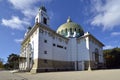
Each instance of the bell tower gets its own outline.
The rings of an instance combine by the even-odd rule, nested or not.
[[[35,18],[35,23],[41,23],[48,26],[49,24],[49,17],[48,17],[46,8],[43,6],[42,5],[39,9],[39,11],[36,17]]]

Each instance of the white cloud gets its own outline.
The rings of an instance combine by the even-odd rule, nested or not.
[[[9,3],[11,3],[14,9],[20,10],[20,11],[24,16],[23,15],[22,19],[18,19],[20,18],[16,16],[12,16],[12,18],[10,19],[4,19],[3,17],[2,21],[2,25],[9,27],[13,29],[17,29],[21,30],[24,29],[25,25],[29,25],[31,23],[29,23],[31,19],[31,18],[35,17],[36,13],[37,14],[39,6],[38,8],[35,4],[40,3],[48,3],[54,0],[8,0]]]
[[[34,9],[29,9],[21,11],[24,15],[25,16],[28,18],[36,17],[34,16],[37,14],[38,10],[39,9],[35,7]]]
[[[111,35],[114,36],[120,36],[120,32],[112,32]]]
[[[34,4],[39,3],[45,3],[53,1],[54,0],[28,0],[30,1],[26,0],[8,0],[13,6],[15,9],[21,10],[22,13],[27,17],[32,16],[32,17],[36,15],[38,10],[38,7]]]
[[[20,9],[28,9],[33,7],[35,3],[39,3],[37,2],[43,3],[43,4],[48,2],[48,3],[54,0],[7,0],[15,7],[13,8]]]
[[[24,29],[24,25],[29,25],[30,23],[24,20],[20,20],[19,17],[15,16],[12,16],[12,18],[8,20],[9,19],[2,19],[2,25],[6,26],[13,29],[23,30]]]
[[[110,49],[114,48],[114,46],[108,45],[102,48],[105,49]]]
[[[15,39],[13,40],[17,43],[21,43],[23,41],[22,37],[21,39]]]
[[[36,12],[36,10],[34,4],[38,2],[40,0],[28,0],[30,1],[26,0],[8,0],[13,6],[14,8],[20,10],[26,17],[30,16],[34,16]]]
[[[120,0],[105,0],[103,1],[105,2],[101,2],[104,0],[95,0],[94,1],[93,7],[92,7],[94,12],[96,15],[93,19],[91,23],[92,25],[103,26],[103,30],[112,29],[117,26],[120,25],[120,10],[119,12],[120,6]]]

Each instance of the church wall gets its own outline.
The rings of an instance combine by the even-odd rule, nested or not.
[[[68,56],[70,53],[67,53],[69,48],[69,46],[67,46],[68,44],[65,39],[64,39],[61,37],[57,36],[46,30],[41,30],[43,31],[39,33],[39,50],[38,65],[38,69],[40,69],[40,71],[43,70],[41,71],[46,70],[54,70],[52,71],[59,70],[66,70],[64,69],[73,70],[74,68],[74,63],[71,61],[70,60]]]
[[[39,34],[39,28],[37,28],[37,30],[31,35],[30,40],[31,47],[32,51],[31,49],[32,53],[31,56],[32,54],[31,59],[32,61],[33,59],[32,63],[29,64],[33,65],[32,68],[31,72],[37,72],[38,64],[38,55],[39,49],[38,51],[39,45],[38,47],[39,41],[38,43],[39,37],[38,38]]]
[[[89,61],[92,65],[92,61],[90,61],[90,56],[89,58],[90,52],[90,43],[89,38],[90,37],[86,36],[82,38],[77,40],[78,46],[77,44],[78,48],[77,46],[78,50],[77,49],[78,53],[78,70],[88,70],[89,65]],[[79,65],[80,65],[80,66],[79,67]]]
[[[65,40],[60,37],[56,36],[55,37],[54,39],[53,36],[49,35],[52,33],[46,30],[44,30],[43,33],[39,33],[40,37],[39,35],[39,43],[40,41],[39,46],[40,46],[39,49],[40,50],[39,54],[39,58],[44,59],[53,60],[66,61],[68,59],[67,56],[66,52],[67,50],[67,43],[66,45]]]
[[[21,69],[29,71],[32,67],[35,69],[37,69],[38,62],[37,58],[38,60],[38,45],[39,41],[38,43],[38,37],[39,29],[36,29],[36,31],[32,33],[30,37],[29,36],[28,38],[29,32],[27,32],[28,34],[25,34],[28,36],[24,38],[27,38],[25,39],[24,39],[24,43],[22,43],[21,54],[20,53],[21,57],[24,57],[24,60],[21,60],[20,65],[21,65],[20,68]]]
[[[95,68],[95,69],[98,68],[98,66],[103,66],[103,63],[104,63],[104,59],[103,59],[103,50],[101,44],[98,43],[96,40],[94,40],[93,38],[89,37],[90,39],[89,39],[89,42],[90,42],[90,59],[91,59],[91,65],[93,69]],[[95,51],[96,49],[98,50],[98,55],[99,55],[99,64],[96,64],[96,61],[95,61]],[[100,65],[99,65],[100,64]],[[101,64],[102,64],[102,65]]]
[[[51,37],[48,36],[48,32],[46,31],[42,32],[44,33],[39,33],[39,43],[40,41],[39,46],[39,58],[44,59],[52,59],[52,41]]]
[[[88,42],[88,38],[84,37],[86,38],[79,39],[78,42],[78,46],[77,44],[78,48],[77,46],[78,56],[78,61],[88,61],[89,59],[89,55]]]
[[[95,51],[95,49],[98,49],[99,57],[99,61],[102,62],[103,62],[103,58],[101,58],[103,55],[102,45],[101,47],[100,44],[96,41],[94,39],[90,38],[90,53],[91,55],[90,56],[93,61],[95,60],[93,56],[92,55]]]
[[[29,55],[28,53],[29,49],[28,46],[30,41],[29,37],[24,43],[25,44],[22,44],[20,57],[23,57],[21,59],[20,66],[19,64],[20,69],[26,70],[27,69],[29,64],[28,65],[29,57],[28,59]]]
[[[64,39],[61,38],[56,36],[55,40],[54,38],[53,40],[53,44],[55,44],[55,46],[52,46],[53,54],[53,60],[66,61],[67,61],[68,58],[67,53],[67,47],[68,49],[67,44],[64,40]]]
[[[74,70],[74,63],[66,61],[59,61],[55,60],[57,61],[53,60],[50,60],[46,61],[43,59],[39,59],[39,64],[38,62],[39,65],[38,70],[39,68],[39,72],[53,71],[57,71],[70,70]]]
[[[39,18],[40,14],[39,12],[35,18],[35,22],[40,22],[41,20],[40,16]]]
[[[75,45],[73,44],[71,39],[69,39],[69,41],[67,45],[67,52],[66,52],[68,59],[67,61],[75,61],[74,56],[71,55],[77,54],[75,52],[74,54],[71,48]]]
[[[39,28],[32,34],[31,38],[31,42],[30,42],[33,48],[33,54],[34,52],[33,58],[36,59],[38,58],[38,49],[39,45],[38,47],[39,41],[38,43],[39,37]]]
[[[77,53],[76,49],[77,50],[76,46],[77,48],[76,39],[77,38],[72,38],[70,39],[69,39],[67,52],[69,59],[69,61],[76,61],[77,54],[75,53]]]

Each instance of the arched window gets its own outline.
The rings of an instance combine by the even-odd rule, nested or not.
[[[72,34],[72,28],[70,28],[70,34]]]
[[[47,20],[44,16],[43,20],[44,24],[47,24]]]
[[[98,64],[99,60],[99,52],[97,48],[95,50],[95,60]]]
[[[99,53],[98,49],[96,47],[95,52],[95,53]]]
[[[63,34],[63,30],[61,30],[61,34]]]
[[[75,30],[76,32],[76,27]]]
[[[67,34],[67,27],[65,30],[66,36]]]
[[[81,29],[79,29],[79,33],[81,33]]]

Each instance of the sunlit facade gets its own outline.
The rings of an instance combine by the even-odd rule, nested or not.
[[[103,68],[104,63],[103,54],[103,47],[104,45],[92,35],[88,32],[84,32],[84,31],[80,25],[74,22],[70,19],[70,16],[67,20],[67,22],[58,27],[57,31],[52,30],[49,25],[49,16],[47,15],[47,11],[45,7],[43,6],[41,7],[40,7],[39,11],[36,17],[35,18],[35,23],[33,27],[32,28],[28,28],[28,30],[25,34],[24,39],[21,46],[20,60],[19,65],[19,69],[22,71],[29,71],[33,73],[39,72],[54,71],[66,71],[70,70],[81,71],[91,69],[96,69]]]

